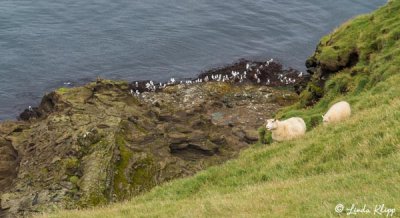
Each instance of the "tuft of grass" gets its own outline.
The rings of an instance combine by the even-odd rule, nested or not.
[[[271,144],[272,142],[272,133],[265,128],[266,127],[260,127],[258,130],[259,135],[259,139],[258,143],[263,144]]]

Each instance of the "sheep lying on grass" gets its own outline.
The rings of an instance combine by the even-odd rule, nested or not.
[[[266,128],[270,131],[272,132],[272,139],[275,141],[282,141],[294,139],[300,137],[305,134],[306,130],[306,125],[303,119],[298,117],[294,117],[283,121],[281,121],[274,119],[268,119],[267,122]]]
[[[322,116],[324,125],[326,125],[330,123],[333,123],[342,121],[350,117],[351,113],[351,109],[349,103],[344,101],[342,101],[335,104],[328,110],[326,114]]]

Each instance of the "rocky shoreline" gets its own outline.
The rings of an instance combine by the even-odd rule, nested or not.
[[[120,82],[101,79],[81,87],[61,88],[46,95],[39,106],[26,109],[20,116],[19,121],[8,121],[0,124],[0,201],[0,212],[9,216],[25,216],[33,213],[52,210],[56,208],[81,208],[128,199],[166,181],[191,175],[210,166],[221,163],[236,156],[240,150],[258,141],[257,130],[267,118],[272,117],[280,108],[291,104],[297,100],[298,94],[306,85],[309,77],[293,69],[283,69],[282,65],[274,61],[256,62],[241,60],[234,64],[202,73],[196,79],[178,80],[173,79],[163,83],[148,81]]]

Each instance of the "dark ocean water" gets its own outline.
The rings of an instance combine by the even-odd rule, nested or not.
[[[17,114],[30,105],[37,105],[44,93],[61,86],[66,82],[78,85],[94,80],[99,76],[111,79],[136,80],[146,79],[163,80],[172,77],[180,78],[191,77],[206,69],[231,63],[240,58],[258,59],[275,58],[287,65],[304,71],[304,61],[313,51],[320,38],[344,21],[358,14],[369,12],[384,4],[386,0],[278,0],[240,0],[225,1],[203,0],[147,0],[143,1],[129,0],[33,0],[0,0],[0,120],[15,118]]]

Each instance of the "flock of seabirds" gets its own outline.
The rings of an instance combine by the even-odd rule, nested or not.
[[[129,93],[138,97],[145,92],[155,92],[160,91],[169,86],[181,84],[189,85],[194,84],[210,82],[220,82],[243,83],[248,82],[261,85],[272,86],[280,86],[297,84],[301,82],[302,78],[308,75],[293,69],[283,69],[282,65],[272,59],[265,62],[251,62],[246,60],[242,60],[232,65],[218,69],[214,69],[201,74],[195,79],[178,80],[174,78],[170,78],[167,82],[155,82],[151,80],[143,81],[136,81],[131,83]],[[64,82],[64,86],[70,87],[73,86],[73,82]],[[36,109],[32,106],[28,106],[27,111],[33,112]]]
[[[174,78],[170,78],[167,82],[155,82],[151,80],[145,81],[136,81],[131,84],[130,94],[137,96],[139,96],[144,92],[157,92],[169,86],[181,84],[187,85],[210,82],[227,82],[238,83],[251,82],[256,84],[269,86],[270,85],[278,85],[271,78],[275,76],[277,81],[279,81],[281,85],[290,85],[296,83],[296,77],[303,77],[303,72],[297,72],[295,77],[292,73],[296,70],[291,69],[287,71],[283,70],[281,65],[272,59],[270,59],[264,63],[256,62],[252,62],[244,63],[242,62],[235,64],[239,66],[233,65],[233,69],[229,69],[229,67],[207,72],[200,75],[198,78],[194,79],[178,80]],[[271,72],[268,72],[270,68],[271,66]],[[243,69],[236,69],[241,67]],[[292,75],[286,75],[291,73]],[[282,73],[275,73],[280,72]]]

